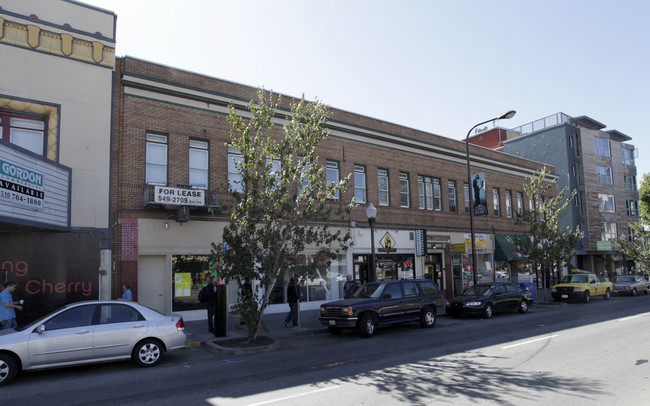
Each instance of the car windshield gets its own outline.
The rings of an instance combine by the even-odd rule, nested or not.
[[[494,289],[495,285],[476,285],[470,287],[463,292],[463,295],[472,296],[486,296],[490,294],[491,294]]]
[[[588,276],[586,275],[566,275],[568,276],[564,276],[561,282],[564,283],[588,283]]]
[[[380,297],[381,293],[383,290],[383,285],[379,283],[368,283],[364,285],[354,293],[353,297],[360,298],[376,298]]]
[[[618,276],[615,281],[617,282],[624,283],[631,283],[635,282],[635,280],[634,276]]]

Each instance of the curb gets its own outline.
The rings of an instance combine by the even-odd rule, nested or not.
[[[207,349],[216,354],[244,355],[264,353],[277,350],[279,347],[280,342],[279,339],[271,338],[273,340],[272,343],[262,346],[244,348],[238,347],[227,347],[217,344],[217,341],[210,341],[206,342]]]

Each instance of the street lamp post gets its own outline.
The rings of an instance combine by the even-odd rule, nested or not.
[[[369,270],[368,274],[369,282],[372,282],[376,280],[375,257],[374,229],[377,212],[377,210],[371,202],[366,210],[366,213],[370,227],[371,239],[371,252],[370,259]]]
[[[472,131],[479,126],[496,120],[513,118],[517,111],[511,110],[501,116],[484,121],[473,126],[466,135],[466,148],[467,170],[467,178],[470,202],[470,228],[472,252],[472,265],[473,281],[474,285],[478,285],[477,264],[477,259],[475,245],[474,216],[474,205],[475,199],[471,182],[470,158],[469,149],[469,137]]]

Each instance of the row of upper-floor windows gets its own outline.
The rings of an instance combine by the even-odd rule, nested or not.
[[[616,213],[615,196],[611,194],[603,193],[598,193],[599,205],[599,211],[603,213]],[[639,217],[639,207],[638,200],[625,200],[626,208],[626,212],[628,216],[635,217]]]
[[[608,185],[613,185],[615,180],[612,169],[610,166],[596,165],[596,179],[599,184]],[[626,191],[637,191],[637,181],[636,176],[632,174],[624,173],[622,178],[624,185]],[[582,174],[581,163],[578,162],[572,166],[572,172],[579,186],[584,184]]]
[[[595,153],[600,156],[607,157],[611,157],[611,149],[610,140],[606,138],[598,137],[594,137],[595,149]],[[634,165],[634,150],[626,148],[621,148],[622,162],[626,165]]]
[[[168,162],[168,136],[163,134],[147,133],[146,160],[146,182],[150,184],[167,184]],[[204,140],[189,139],[189,185],[198,188],[209,188],[209,142]],[[445,211],[443,184],[440,178],[417,174],[417,207],[422,210]],[[514,218],[516,214],[523,214],[525,197],[523,192],[518,191],[504,190],[504,206],[502,207],[501,188],[492,188],[491,202],[493,215],[499,217]],[[236,148],[228,147],[228,186],[233,191],[244,191],[243,177],[240,171],[241,155]],[[355,201],[360,204],[369,203],[368,176],[366,165],[353,164],[353,184]],[[388,168],[377,168],[377,202],[379,206],[392,206],[390,172]],[[404,171],[398,171],[399,195],[399,207],[411,209],[411,173]],[[456,180],[446,180],[446,211],[454,213],[459,212],[457,185]],[[341,179],[341,169],[339,161],[327,159],[325,167],[327,183],[338,183]],[[464,212],[469,213],[471,205],[470,191],[467,183],[463,183]],[[487,197],[482,184],[475,192],[477,204],[487,204]],[[280,161],[269,158],[268,164],[275,173],[281,173]],[[330,197],[335,201],[339,201],[342,196],[337,192]],[[535,207],[535,201],[528,197],[528,209]],[[538,208],[540,212],[544,202],[542,197]],[[544,219],[543,213],[539,216]]]

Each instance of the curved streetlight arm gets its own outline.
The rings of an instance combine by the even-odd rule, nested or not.
[[[474,219],[474,201],[473,189],[471,183],[471,178],[469,146],[469,137],[472,131],[479,126],[496,120],[513,118],[517,111],[511,110],[497,117],[478,123],[471,128],[467,134],[466,139],[466,148],[467,170],[467,182],[469,191],[470,207],[470,226],[472,253],[472,265],[473,267],[472,272],[474,285],[478,285],[477,264],[477,260],[475,244]]]

